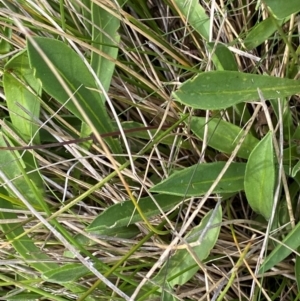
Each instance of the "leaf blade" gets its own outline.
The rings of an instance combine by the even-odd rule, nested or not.
[[[237,145],[241,136],[244,132],[241,128],[231,123],[216,118],[212,118],[207,121],[205,117],[192,117],[189,123],[191,129],[195,134],[198,137],[202,140],[204,139],[204,128],[207,122],[208,133],[207,140],[208,145],[219,151],[227,154],[231,154]],[[245,138],[243,143],[240,147],[237,156],[243,158],[247,159],[249,157],[250,153],[254,147],[258,144],[259,140],[250,134],[248,133]]]
[[[299,81],[283,78],[253,74],[249,74],[233,71],[213,71],[200,74],[194,78],[183,83],[177,91],[173,93],[175,100],[185,105],[191,106],[196,109],[201,109],[216,110],[223,109],[242,102],[251,101],[258,98],[257,88],[259,88],[262,92],[265,98],[275,98],[288,96],[300,91]]]
[[[87,231],[101,233],[105,234],[108,229],[125,227],[137,222],[142,221],[142,219],[138,212],[135,209],[134,205],[130,199],[121,203],[116,204],[109,207],[102,213],[95,218],[92,222],[86,229]],[[177,205],[181,200],[181,198],[167,195],[159,194],[161,195],[155,195],[156,205],[150,197],[141,198],[139,201],[139,205],[144,214],[148,218],[154,216],[160,213],[160,211],[156,204],[164,211],[168,211]]]
[[[41,86],[39,81],[34,76],[32,68],[29,65],[28,57],[26,52],[21,52],[13,57],[5,66],[5,71],[3,77],[3,85],[10,116],[12,123],[17,130],[19,134],[23,136],[23,138],[28,140],[34,137],[34,142],[38,144],[39,142],[39,135],[35,135],[39,127],[34,121],[33,118],[39,118],[40,108],[39,96],[41,95]],[[26,109],[26,111],[22,109],[22,107]],[[31,116],[27,113],[30,112]]]
[[[119,19],[115,17],[110,14],[104,9],[97,5],[95,2],[91,1],[92,23],[92,46],[100,50],[104,53],[108,55],[113,59],[117,59],[118,51],[119,50],[117,46],[120,40],[120,35],[119,37],[118,31],[120,24]],[[115,67],[115,63],[112,61],[105,58],[98,53],[92,50],[91,57],[91,65],[98,77],[102,84],[105,91],[107,92],[110,84]],[[105,97],[101,92],[100,96],[104,104],[105,102]]]
[[[282,0],[265,0],[265,2],[272,10],[272,11],[277,18],[281,19],[289,16],[294,13],[297,13],[299,10],[300,12],[300,2],[297,0],[291,0],[287,2],[288,1]]]
[[[198,3],[200,2],[196,0],[192,0],[187,2],[179,0],[175,0],[173,4],[176,4],[177,8],[180,12],[180,14],[184,16],[189,24],[206,40],[208,41],[209,40],[209,36],[210,20],[206,13],[204,8]]]
[[[249,157],[246,168],[245,175],[245,191],[248,202],[252,209],[262,215],[268,220],[271,215],[273,204],[274,191],[275,179],[275,169],[273,157],[272,133],[270,131],[259,143],[254,149]]]
[[[54,67],[59,73],[78,101],[80,106],[87,116],[90,121],[95,127],[100,134],[114,131],[112,123],[99,93],[93,77],[81,59],[72,49],[62,42],[53,39],[41,37],[33,37],[34,41],[51,62]],[[75,104],[69,100],[69,96],[58,80],[51,69],[45,61],[43,57],[32,43],[28,40],[27,47],[31,66],[35,69],[37,78],[41,80],[44,90],[68,109],[84,123],[87,122]],[[119,144],[115,139],[110,137],[104,139],[110,146],[112,151],[116,154],[123,153]]]
[[[185,239],[189,244],[200,241],[199,245],[192,247],[194,253],[201,262],[208,257],[209,253],[214,246],[218,238],[221,227],[220,224],[222,220],[222,209],[220,205],[216,210],[215,214],[212,210],[205,215],[200,224],[193,229],[186,235]],[[157,275],[153,280],[159,283],[163,283],[165,279],[165,275],[167,275],[167,281],[172,288],[176,285],[183,285],[193,277],[198,270],[200,266],[193,267],[196,263],[193,257],[187,249],[178,249],[168,262],[168,264],[164,265]],[[205,228],[209,225],[209,229]]]
[[[282,243],[278,244],[274,250],[270,253],[264,261],[259,270],[259,273],[263,273],[269,270],[288,256],[295,250],[300,246],[300,223],[298,223],[283,240]]]
[[[43,273],[42,278],[43,278],[47,281],[57,283],[62,283],[73,282],[84,276],[90,272],[87,267],[86,267],[81,264],[73,263],[75,264],[66,264],[45,272]]]
[[[208,163],[196,165],[183,169],[185,170],[177,171],[168,178],[150,189],[151,192],[163,193],[172,195],[187,196],[197,196],[204,195],[214,182],[226,163],[224,162],[217,162],[213,163]],[[226,193],[237,192],[244,189],[244,174],[246,165],[243,163],[232,163],[214,190],[215,193]]]

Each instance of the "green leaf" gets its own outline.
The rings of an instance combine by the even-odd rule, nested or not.
[[[277,31],[277,27],[275,23],[276,22],[278,22],[278,26],[282,26],[284,23],[288,21],[288,19],[276,21],[274,18],[270,17],[258,23],[256,26],[252,27],[250,31],[244,40],[244,44],[247,49],[251,50],[265,42],[269,37]]]
[[[92,124],[96,127],[97,131],[101,134],[113,131],[112,123],[99,92],[96,91],[97,89],[94,79],[80,57],[68,46],[64,43],[53,39],[47,38],[35,37],[34,41],[51,62],[53,66],[60,74],[69,88],[74,94],[83,110]],[[86,121],[73,102],[69,98],[68,94],[61,85],[55,75],[34,46],[28,41],[27,47],[31,65],[36,71],[36,76],[41,80],[44,90],[68,109],[84,123]],[[122,153],[121,147],[116,140],[111,138],[105,138],[105,140],[110,146],[112,151],[117,154]]]
[[[279,263],[292,253],[294,249],[295,251],[300,245],[300,223],[298,223],[283,240],[282,243],[278,244],[276,247],[268,256],[264,261],[259,270],[259,273],[263,273],[266,272],[277,264]]]
[[[3,78],[3,82],[7,105],[12,124],[11,126],[7,121],[6,124],[15,131],[14,132],[27,142],[32,141],[36,144],[40,144],[39,126],[34,119],[39,119],[40,111],[40,102],[39,97],[42,91],[41,84],[35,77],[32,69],[29,64],[27,52],[23,51],[12,58],[5,66],[5,70]],[[42,193],[44,189],[43,181],[38,171],[36,171],[36,164],[34,155],[29,152],[25,152],[22,158],[26,167],[27,176],[32,182],[36,189]]]
[[[0,52],[1,54],[5,54],[9,52],[11,50],[11,46],[12,32],[11,24],[7,24],[11,26],[4,27],[2,23],[2,25],[0,29],[1,36],[0,41]]]
[[[208,129],[207,138],[207,142],[209,146],[219,151],[230,155],[237,145],[241,136],[244,134],[244,130],[237,126],[231,123],[215,118],[213,118],[208,121],[207,125]],[[238,152],[238,157],[247,159],[254,147],[258,144],[259,140],[250,134],[248,133],[245,139]],[[194,132],[196,136],[203,140],[206,121],[206,118],[202,117],[192,117],[189,123],[190,129]]]
[[[190,244],[199,242],[199,245],[192,247],[194,253],[197,257],[199,261],[202,261],[208,257],[211,250],[214,246],[218,238],[221,226],[220,224],[222,220],[222,210],[220,205],[215,212],[211,211],[205,215],[200,224],[187,234],[185,240]],[[187,249],[179,249],[162,268],[153,280],[155,282],[159,284],[163,283],[166,277],[169,284],[172,288],[176,285],[183,285],[191,279],[197,272],[199,268],[193,257]]]
[[[139,228],[135,225],[133,224],[129,224],[131,225],[120,227],[114,227],[110,229],[107,229],[107,227],[104,231],[100,231],[96,233],[112,237],[121,238],[130,239],[138,235],[140,232]]]
[[[34,122],[34,118],[39,118],[40,110],[40,104],[39,97],[41,94],[41,83],[34,77],[33,70],[29,65],[28,57],[26,52],[21,52],[13,57],[5,66],[5,70],[3,78],[3,83],[6,100],[9,111],[10,118],[19,135],[28,141],[34,137],[34,142],[38,144],[39,142],[39,135],[34,135],[40,127]],[[25,112],[22,107],[26,109]],[[30,116],[27,112],[30,112]],[[21,108],[18,104],[22,106]]]
[[[130,225],[121,227],[117,227],[107,228],[105,230],[101,231],[97,231],[97,235],[103,235],[109,237],[114,237],[118,238],[131,239],[140,234],[140,230],[136,225],[132,224]],[[82,234],[79,234],[75,236],[75,240],[82,246],[87,246],[94,245],[97,243],[92,239],[90,239],[86,236]]]
[[[260,89],[266,99],[271,98],[285,97],[299,92],[300,88],[299,81],[288,79],[262,75],[250,74],[232,71],[213,71],[199,74],[199,75],[192,79],[185,82],[177,91],[173,93],[174,98],[179,102],[197,109],[217,110],[227,108],[233,105],[246,101],[252,101],[258,98],[258,94],[257,89]]]
[[[281,19],[290,16],[290,15],[298,12],[299,10],[300,12],[300,4],[299,0],[288,0],[290,1],[282,0],[264,0],[264,1],[271,9],[275,16],[279,19]]]
[[[112,61],[117,58],[118,52],[118,45],[120,38],[118,31],[120,24],[119,19],[115,17],[110,14],[104,9],[97,5],[95,2],[91,1],[92,21],[92,46],[97,49],[110,56],[113,60],[108,60],[95,51],[92,51],[91,56],[91,65],[97,75],[103,86],[106,92],[107,92],[110,85],[113,73],[115,68],[115,63]],[[101,92],[100,96],[102,99],[103,103],[105,103],[105,97]]]
[[[173,291],[172,290],[172,289],[171,285],[167,282],[165,284],[164,282],[163,288],[164,286],[164,291],[162,292],[161,299],[159,300],[170,301],[176,301],[180,300],[179,296],[177,299],[175,291],[173,294],[169,292]]]
[[[60,283],[73,282],[89,273],[89,269],[81,264],[67,264],[65,265],[48,271],[44,273],[43,272],[42,278],[49,282]]]
[[[97,217],[94,220],[87,228],[86,230],[90,232],[95,232],[96,230],[98,234],[107,234],[106,230],[111,230],[112,228],[116,228],[124,227],[143,220],[135,208],[131,200],[128,200],[121,203],[115,204],[109,207]],[[167,211],[178,205],[183,198],[166,195],[160,194],[162,195],[155,195],[154,197],[157,203],[160,207],[162,211]],[[138,203],[146,218],[155,216],[161,212],[157,206],[150,197],[146,197],[140,199]]]
[[[37,188],[33,182],[29,180],[29,175],[27,175],[27,170],[32,170],[35,166],[26,166],[25,162],[22,158],[17,151],[1,150],[0,155],[0,163],[3,172],[8,179],[12,180],[15,186],[22,194],[28,201],[29,199],[31,203],[35,208],[42,209],[40,201],[44,199],[41,194],[43,190],[40,186]],[[6,147],[7,145],[3,138],[4,134],[5,133],[1,133],[0,140],[0,147]],[[15,195],[8,189],[11,195],[15,197]],[[5,139],[9,141],[8,137]],[[29,158],[27,158],[29,163]],[[37,177],[35,175],[33,178]],[[1,178],[0,182],[2,182]],[[38,189],[34,189],[34,187]],[[39,197],[36,196],[39,195]]]
[[[183,169],[185,170],[177,171],[165,180],[151,188],[149,191],[182,196],[199,196],[205,194],[211,186],[225,165],[225,162],[217,162],[213,163],[199,164]],[[246,164],[242,163],[232,163],[214,190],[214,193],[226,193],[237,192],[244,189],[244,176]]]
[[[252,209],[258,213],[264,216],[267,220],[270,218],[273,206],[274,193],[275,173],[275,169],[273,157],[272,133],[270,131],[259,143],[254,149],[251,154],[247,163],[245,175],[245,191],[248,202]]]
[[[218,43],[219,44],[211,43],[207,43],[208,50],[212,53],[213,51],[212,60],[213,62],[216,67],[217,70],[221,71],[225,70],[232,71],[237,71],[238,67],[235,58],[233,54],[224,44]]]
[[[180,11],[180,15],[184,16],[184,17],[187,21],[204,39],[208,41],[209,40],[209,36],[210,20],[203,7],[200,5],[198,0],[183,1],[181,0],[175,0],[174,3],[175,7]]]
[[[180,0],[173,1],[176,8],[180,11],[180,15],[184,17],[189,25],[197,32],[202,36],[205,41],[209,42],[210,23],[210,19],[206,13],[205,9],[201,6],[197,0],[191,0],[187,2]],[[225,46],[223,44],[207,43],[207,48],[212,54],[212,60],[218,71],[219,70],[237,70],[237,65],[234,56],[230,50]]]
[[[24,293],[24,292],[16,295],[10,296],[5,296],[5,300],[10,301],[35,301],[42,297],[40,294],[34,293]]]

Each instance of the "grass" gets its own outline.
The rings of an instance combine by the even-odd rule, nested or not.
[[[155,1],[61,1],[31,1],[0,1],[1,31],[1,71],[0,204],[1,248],[0,299],[5,300],[182,300],[299,300],[299,172],[299,129],[298,125],[299,53],[298,3],[292,1],[288,4],[281,1]]]

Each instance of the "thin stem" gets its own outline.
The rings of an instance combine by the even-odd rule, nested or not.
[[[0,147],[0,150],[24,150],[43,149],[73,144],[77,144],[91,140],[94,142],[92,143],[97,143],[97,141],[94,134],[90,135],[91,136],[81,138],[73,139],[66,141],[51,143],[41,145],[37,145],[15,146],[9,146],[8,140],[7,142],[8,146],[6,147]],[[146,127],[137,128],[129,129],[125,129],[124,132],[125,134],[142,131],[146,130],[157,129],[157,126],[150,126]],[[120,131],[115,131],[108,133],[104,133],[100,135],[102,138],[116,136],[120,135]],[[168,126],[163,126],[162,129],[166,129],[170,127]],[[181,127],[183,126],[178,126]]]

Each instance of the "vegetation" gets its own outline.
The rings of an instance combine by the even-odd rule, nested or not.
[[[103,0],[17,1],[1,0],[0,4],[1,26],[1,71],[0,202],[1,249],[0,300],[218,300],[299,300],[300,277],[299,168],[299,61],[299,1],[268,0],[258,1],[169,0],[161,1],[107,1]]]

